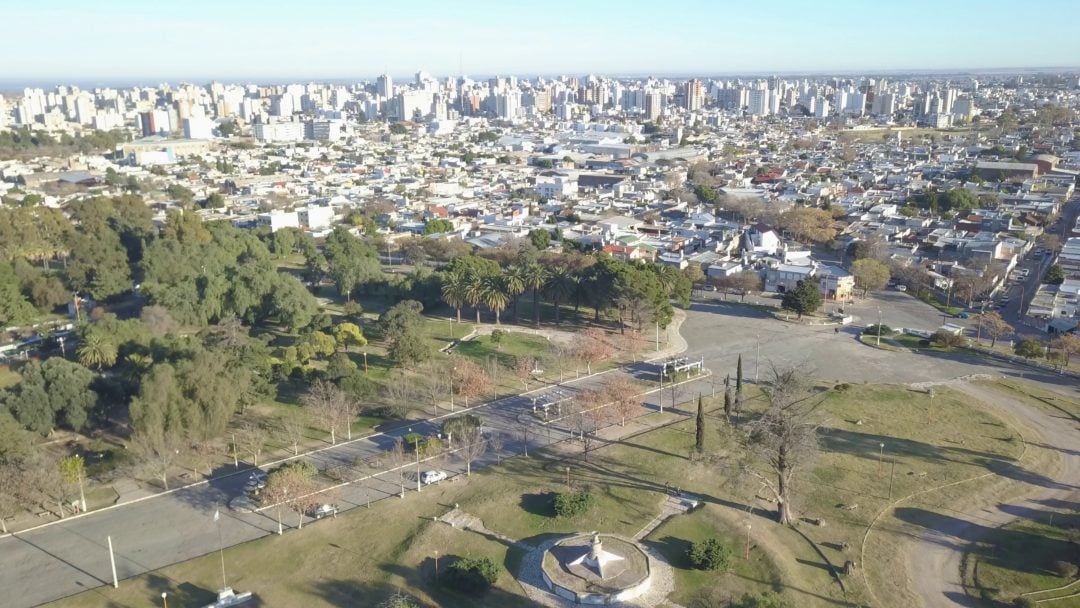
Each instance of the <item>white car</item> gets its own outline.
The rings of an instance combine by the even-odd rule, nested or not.
[[[899,291],[904,292],[908,291],[906,285],[900,284],[896,286],[896,290]]]
[[[430,470],[422,473],[419,480],[426,485],[434,484],[447,478],[447,474],[445,471],[437,470]]]
[[[320,519],[327,516],[336,515],[337,507],[335,504],[323,504],[313,509],[308,514],[315,519]]]

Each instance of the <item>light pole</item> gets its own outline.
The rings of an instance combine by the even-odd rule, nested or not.
[[[570,479],[570,468],[568,465],[565,470],[566,470],[566,482],[568,492],[571,488]]]
[[[761,343],[760,334],[759,332],[756,336],[756,347],[755,370],[755,384],[758,384],[759,379],[760,357],[760,347]]]
[[[878,472],[879,477],[882,471],[883,451],[885,445],[882,441],[879,444],[879,451]]]
[[[450,389],[450,405],[451,413],[455,412],[454,411],[454,398],[453,381],[454,373],[455,375],[457,370],[456,366],[452,366],[452,372],[449,379]]]
[[[416,470],[417,488],[418,494],[421,490],[420,469],[420,457],[418,443],[419,445],[419,438],[418,434],[413,437],[414,443],[414,450],[416,457]],[[408,430],[408,434],[413,434],[411,426]]]
[[[663,380],[666,369],[666,363],[661,369],[659,373],[660,387],[658,395],[658,399],[659,411],[662,415],[663,411]]]
[[[876,346],[880,346],[881,335],[882,319],[882,313],[880,309],[878,309],[878,318],[877,333]]]
[[[438,578],[438,560],[439,554],[438,550],[435,550],[434,553],[435,573],[435,577],[437,581]]]
[[[364,372],[366,376],[368,373],[368,363],[367,352],[365,351],[363,352],[364,364]]]
[[[928,410],[928,423],[932,422],[933,408],[933,403],[935,395],[935,392],[932,386],[929,390],[930,406]]]
[[[167,592],[162,591],[164,592],[161,593],[161,597],[163,601],[163,608],[167,608]]]

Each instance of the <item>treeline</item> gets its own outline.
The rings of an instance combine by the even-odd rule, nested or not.
[[[0,157],[5,159],[23,155],[52,155],[106,151],[113,151],[117,145],[131,140],[130,134],[123,130],[117,129],[106,131],[96,130],[73,136],[63,132],[58,138],[43,130],[31,130],[25,126],[0,132]]]

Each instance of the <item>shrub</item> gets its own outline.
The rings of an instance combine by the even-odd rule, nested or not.
[[[1019,597],[1014,600],[1013,605],[1017,608],[1036,608],[1036,601],[1029,597]]]
[[[843,392],[849,390],[852,386],[848,383],[841,383],[834,386],[834,390],[835,390],[839,392]]]
[[[928,339],[920,339],[917,344],[921,347],[928,347],[931,345],[931,341]]]
[[[692,543],[688,551],[688,556],[691,564],[698,569],[714,571],[723,571],[729,568],[732,556],[732,550],[715,538],[710,538],[703,541]]]
[[[863,331],[863,334],[866,335],[874,336],[878,335],[878,324],[868,325]],[[894,333],[894,330],[890,327],[883,324],[880,326],[881,330],[881,335],[884,336],[890,335]]]
[[[961,346],[965,341],[963,337],[948,331],[942,330],[937,330],[931,337],[931,341],[934,343],[944,347],[951,348]]]
[[[442,580],[444,584],[454,589],[467,593],[479,593],[487,590],[497,580],[499,571],[498,566],[491,560],[487,558],[458,558],[450,564]]]
[[[1078,568],[1076,564],[1070,561],[1064,560],[1058,560],[1053,563],[1053,569],[1060,577],[1070,579],[1075,578],[1078,572]]]
[[[594,501],[593,496],[587,492],[582,491],[580,492],[560,493],[555,496],[554,503],[554,509],[557,516],[561,518],[571,518],[587,512],[593,505]]]

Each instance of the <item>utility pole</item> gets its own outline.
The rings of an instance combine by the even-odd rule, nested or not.
[[[882,310],[878,309],[878,318],[877,333],[876,346],[880,346],[881,337],[882,315],[881,311]]]
[[[118,589],[118,580],[116,568],[115,563],[113,547],[111,539],[111,536],[107,536],[107,540],[110,560],[111,569],[113,580],[113,587]]]

